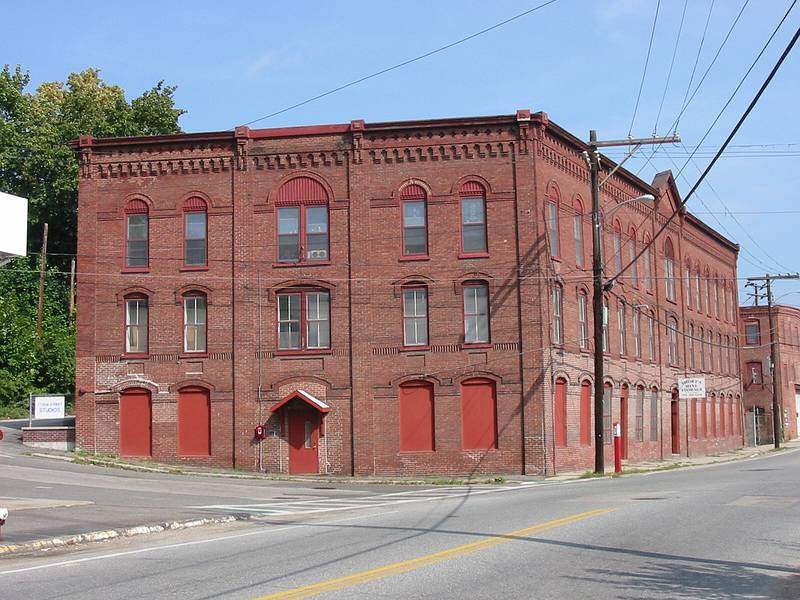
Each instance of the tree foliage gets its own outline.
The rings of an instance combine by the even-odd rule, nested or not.
[[[37,330],[39,273],[27,258],[18,258],[0,271],[0,416],[14,416],[26,412],[28,394],[32,392],[71,393],[74,386],[75,353],[74,348],[74,324],[68,310],[68,287],[64,282],[65,276],[55,267],[47,271],[45,279],[45,299],[43,307],[43,335],[40,343]]]
[[[12,413],[11,407],[25,405],[30,391],[71,392],[74,385],[74,324],[68,312],[68,269],[70,258],[76,251],[78,162],[69,142],[83,135],[107,137],[180,133],[178,119],[185,111],[175,107],[173,96],[176,88],[160,82],[129,102],[122,88],[102,81],[99,69],[93,68],[69,75],[65,82],[44,82],[31,93],[29,72],[6,65],[0,72],[0,190],[29,199],[28,244],[32,259],[20,259],[0,270],[0,415]],[[44,222],[49,223],[48,263],[54,267],[47,273],[43,344],[37,340],[38,273],[36,265]]]
[[[70,74],[65,82],[44,82],[33,93],[27,92],[31,77],[18,66],[12,70],[7,64],[0,73],[0,189],[29,199],[29,248],[35,252],[40,247],[43,222],[50,222],[48,250],[55,253],[74,253],[76,247],[77,159],[68,143],[82,135],[108,137],[180,133],[178,119],[185,111],[175,107],[173,95],[176,88],[160,82],[129,103],[122,88],[103,82],[98,68]]]

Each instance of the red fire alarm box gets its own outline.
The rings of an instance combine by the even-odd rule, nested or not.
[[[256,439],[261,440],[265,439],[266,435],[265,429],[264,429],[263,425],[257,425],[255,428],[254,434]]]

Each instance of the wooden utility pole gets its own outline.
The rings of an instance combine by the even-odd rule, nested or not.
[[[43,239],[40,257],[40,269],[39,284],[38,307],[37,332],[40,347],[42,343],[43,325],[43,310],[44,298],[45,276],[47,250],[48,224],[45,222],[43,232]]]
[[[597,141],[596,130],[590,130],[589,150],[585,155],[589,167],[591,179],[593,250],[593,283],[594,391],[594,425],[595,473],[604,473],[604,424],[603,420],[604,408],[604,361],[603,334],[606,316],[604,311],[603,294],[609,287],[603,280],[602,241],[601,237],[602,219],[600,204],[601,187],[625,161],[617,165],[601,182],[600,173],[602,160],[597,148],[605,147],[634,146],[634,150],[629,153],[628,158],[641,145],[672,143],[680,141],[680,137],[676,133],[674,136],[602,141]],[[639,198],[631,198],[630,201],[644,199],[644,195]]]
[[[76,264],[76,259],[73,257],[71,261],[70,276],[69,306],[69,312],[70,316],[73,316],[75,311],[75,286]]]
[[[767,274],[763,277],[756,277],[748,278],[748,284],[755,288],[756,305],[758,305],[759,290],[754,282],[761,281],[765,282],[770,337],[770,358],[772,385],[773,436],[775,449],[780,448],[783,429],[782,391],[780,387],[779,358],[777,354],[778,339],[773,311],[773,301],[771,285],[773,280],[800,279],[800,274],[771,275]]]

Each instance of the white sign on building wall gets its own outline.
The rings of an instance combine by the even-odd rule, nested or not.
[[[5,193],[0,191],[0,264],[14,256],[25,256],[27,241],[27,220],[28,204],[27,199]]]
[[[678,379],[679,399],[702,398],[706,397],[705,377],[700,375],[699,377],[687,377]]]

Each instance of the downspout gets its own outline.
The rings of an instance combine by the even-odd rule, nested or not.
[[[517,280],[517,295],[519,350],[518,357],[521,389],[520,398],[521,469],[522,475],[526,474],[527,460],[526,456],[525,425],[525,397],[526,391],[524,385],[526,381],[524,374],[524,345],[523,326],[521,280],[520,243],[519,218],[519,200],[516,153],[516,145],[511,145],[512,175],[514,194],[515,216],[514,222]]]

